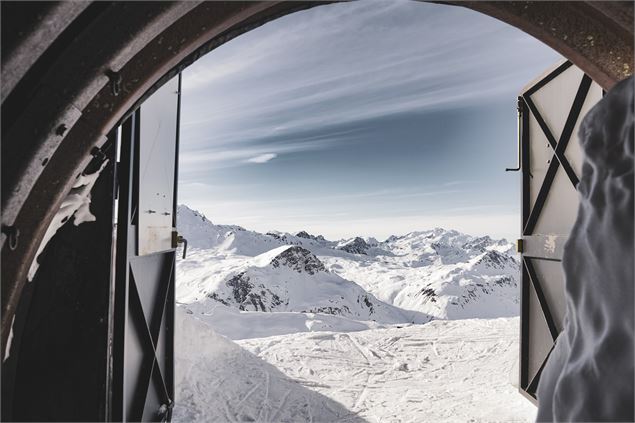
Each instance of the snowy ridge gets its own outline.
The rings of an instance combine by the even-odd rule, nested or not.
[[[200,212],[192,210],[184,205],[178,205],[177,210],[177,219],[179,232],[187,239],[190,246],[202,249],[215,249],[231,253],[249,256],[256,256],[276,247],[287,244],[272,237],[254,232],[235,225],[215,225]]]
[[[232,273],[214,284],[209,284],[205,293],[207,297],[229,307],[233,307],[243,311],[318,313],[336,315],[363,321],[377,321],[383,323],[423,323],[429,321],[430,317],[422,313],[402,310],[378,300],[355,283],[344,279],[326,269],[323,263],[310,251],[300,246],[283,246],[246,261],[240,271]]]
[[[347,279],[355,281],[379,299],[404,309],[420,311],[442,319],[509,317],[518,315],[519,299],[519,264],[512,244],[504,240],[494,240],[489,237],[473,237],[453,230],[437,229],[413,232],[403,236],[393,236],[378,245],[377,249],[387,252],[351,260],[343,257],[321,257],[327,267]]]
[[[199,302],[188,304],[179,303],[179,309],[208,324],[216,332],[233,340],[238,340],[258,338],[307,332],[320,332],[324,331],[343,332],[354,332],[391,326],[371,321],[360,321],[341,316],[331,314],[290,312],[275,312],[265,313],[261,312],[241,311],[234,307],[229,307],[211,299],[207,299]]]
[[[178,207],[178,228],[192,246],[187,259],[177,264],[178,300],[184,304],[211,299],[224,305],[246,311],[326,313],[358,320],[375,320],[381,323],[426,322],[430,317],[445,319],[506,317],[518,315],[518,291],[519,265],[511,244],[504,240],[494,240],[489,237],[477,237],[439,228],[390,237],[384,242],[358,237],[347,240],[333,241],[302,231],[295,235],[273,231],[263,234],[232,225],[215,225],[200,213],[183,206]]]

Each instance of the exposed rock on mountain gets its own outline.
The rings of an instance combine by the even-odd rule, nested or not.
[[[228,306],[236,305],[240,310],[264,311],[262,312],[272,311],[283,303],[279,296],[273,292],[264,285],[256,281],[257,287],[251,281],[251,277],[246,272],[242,272],[230,278],[225,285],[231,289],[231,298],[225,297],[216,292],[209,293],[208,297]]]
[[[317,241],[325,241],[325,238],[321,235],[316,236],[312,235],[305,231],[300,231],[294,236],[301,238],[309,239]]]
[[[319,258],[309,250],[299,246],[282,246],[243,262],[234,272],[217,269],[215,277],[225,272],[226,276],[206,284],[200,292],[204,292],[206,297],[224,305],[246,311],[319,313],[337,315],[359,320],[370,321],[374,320],[385,323],[422,323],[429,320],[429,316],[422,313],[406,311],[382,302],[353,282],[328,271]]]
[[[274,268],[278,268],[280,266],[285,266],[300,273],[305,272],[311,275],[313,275],[318,272],[326,272],[324,265],[315,255],[305,248],[298,246],[294,246],[287,249],[272,259],[271,264]]]
[[[320,257],[326,266],[347,279],[354,280],[378,298],[404,309],[421,311],[439,318],[505,317],[517,315],[519,311],[519,264],[513,252],[513,245],[503,240],[493,240],[489,237],[473,237],[456,231],[437,228],[433,230],[414,232],[401,236],[392,236],[372,250],[385,252],[357,258],[333,256]]]
[[[510,266],[514,266],[518,263],[511,257],[503,254],[495,250],[486,251],[476,262],[474,266],[481,266],[487,268],[500,269],[504,269]]]
[[[273,231],[262,234],[231,225],[214,225],[201,214],[179,205],[178,226],[192,247],[186,260],[177,264],[178,300],[190,303],[208,298],[226,306],[247,311],[290,311],[334,314],[360,320],[395,321],[426,321],[429,315],[443,319],[498,317],[515,316],[519,311],[519,265],[511,243],[486,236],[474,237],[453,230],[437,229],[414,232],[401,236],[391,236],[384,242],[358,237],[338,242],[330,241],[301,230],[295,235]]]
[[[351,239],[337,246],[337,249],[353,254],[367,254],[370,247],[363,238],[359,237],[354,237],[356,238]]]

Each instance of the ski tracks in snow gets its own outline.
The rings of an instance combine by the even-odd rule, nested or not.
[[[389,421],[433,422],[446,421],[531,421],[535,415],[535,407],[522,397],[511,383],[511,371],[517,358],[517,339],[518,319],[440,321],[400,328],[379,329],[350,333],[305,333],[239,341],[239,343],[279,369],[291,379],[340,403],[354,414],[370,422]]]
[[[254,421],[266,423],[293,422],[327,422],[346,421],[362,423],[361,419],[338,402],[319,393],[317,389],[309,389],[286,375],[274,366],[259,358],[228,339],[213,332],[206,324],[179,311],[176,316],[177,330],[177,341],[175,381],[177,390],[173,421],[180,422],[206,421],[215,422],[235,422]],[[281,361],[288,358],[288,352],[282,352],[275,343],[263,344],[271,346],[269,350],[263,348],[266,354],[279,355]]]

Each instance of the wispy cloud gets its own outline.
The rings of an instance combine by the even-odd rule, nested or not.
[[[533,77],[534,62],[552,62],[557,56],[520,32],[493,19],[461,8],[408,2],[372,1],[322,6],[287,16],[249,32],[214,51],[184,72],[183,139],[198,145],[210,145],[257,140],[267,145],[277,138],[350,122],[368,120],[383,116],[481,104],[493,98],[515,97],[522,84]]]
[[[219,169],[238,166],[248,163],[263,163],[273,159],[282,154],[296,153],[300,152],[324,149],[338,140],[328,138],[308,139],[299,137],[295,142],[291,141],[282,143],[278,142],[272,142],[268,144],[248,143],[241,143],[214,145],[192,149],[185,149],[179,154],[179,159],[185,172],[195,172],[202,169]],[[278,153],[270,152],[273,147]],[[262,162],[254,161],[256,160],[268,159]]]
[[[251,163],[255,163],[259,164],[266,163],[270,161],[278,156],[276,153],[266,153],[253,157],[252,157],[246,160],[246,162]]]
[[[455,185],[465,186],[465,185],[478,183],[478,181],[472,180],[453,180],[455,181],[450,181],[443,183],[443,186],[457,186]]]
[[[203,209],[214,222],[262,224],[258,229],[312,229],[331,235],[349,233],[387,234],[434,226],[433,220],[460,229],[499,231],[517,227],[516,218],[505,214],[516,201],[517,183],[500,177],[501,161],[514,157],[515,116],[514,101],[521,87],[560,56],[528,35],[497,20],[460,7],[414,2],[372,0],[326,5],[284,16],[220,46],[183,73],[180,177],[191,184],[178,191],[182,200]],[[490,121],[480,119],[492,109],[508,102],[510,106]],[[199,179],[219,187],[193,185]]]
[[[436,109],[481,102],[504,93],[515,94],[520,88],[518,81],[532,78],[530,63],[537,60],[553,61],[557,56],[546,49],[527,51],[524,35],[491,18],[463,9],[444,6],[370,1],[343,6],[327,5],[285,17],[250,32],[219,48],[184,73],[184,97],[207,100],[204,107],[189,110],[184,121],[185,130],[195,123],[199,130],[211,129],[210,133],[238,132],[245,135],[256,127],[260,134],[269,134],[277,128],[292,129],[314,127],[373,118],[389,114]],[[368,54],[372,50],[382,54]]]

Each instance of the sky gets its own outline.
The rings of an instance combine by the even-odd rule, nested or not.
[[[381,240],[391,235],[441,227],[471,234],[517,239],[520,225],[520,175],[503,169],[516,166],[517,136],[516,97],[524,86],[562,58],[556,52],[523,32],[487,16],[459,7],[416,2],[374,0],[320,6],[276,19],[217,48],[183,71],[178,201],[202,212],[215,224],[235,224],[261,232],[276,230],[293,233],[303,230],[332,239],[371,235]]]

